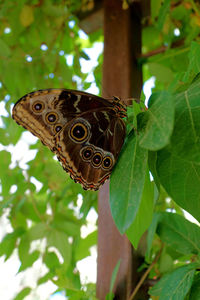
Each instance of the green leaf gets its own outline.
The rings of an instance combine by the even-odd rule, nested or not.
[[[8,195],[11,187],[13,183],[12,182],[12,177],[7,175],[10,173],[9,166],[11,162],[11,153],[4,150],[2,151],[0,151],[0,155],[1,169],[1,180],[2,190],[1,194],[4,196]],[[2,204],[3,203],[0,203],[0,207]]]
[[[184,5],[180,5],[176,7],[175,6],[172,12],[171,13],[172,17],[175,19],[180,21],[186,18],[190,18],[190,12]]]
[[[80,209],[80,213],[82,213],[85,218],[89,212],[92,206],[93,207],[97,210],[97,201],[98,193],[93,193],[91,190],[91,192],[87,190],[88,191],[83,192],[82,190],[81,193],[83,196],[83,202]]]
[[[17,212],[17,214],[14,210],[13,212],[12,210],[13,214],[11,214],[11,224],[14,229],[16,229],[20,227],[26,229],[27,227],[27,220],[26,216],[24,216],[21,212]]]
[[[27,27],[33,23],[34,19],[34,10],[33,6],[25,5],[24,5],[21,11],[20,16],[20,20],[21,24],[25,27]]]
[[[6,137],[10,138],[9,139],[9,143],[16,144],[18,142],[23,130],[22,128],[17,125],[14,121],[9,118],[11,117],[3,117],[4,124],[6,125]]]
[[[191,287],[193,279],[195,272],[195,268],[198,266],[195,264],[190,264],[182,267],[178,268],[162,277],[158,283],[149,291],[150,295],[155,296],[159,296],[159,300],[184,300],[187,294]]]
[[[114,285],[116,280],[120,265],[121,261],[119,260],[116,265],[112,273],[110,285],[109,293],[106,295],[105,300],[113,300],[115,295],[114,295],[113,291]]]
[[[159,11],[161,6],[162,1],[160,0],[151,0],[151,14],[152,18],[154,18],[158,16],[159,15]]]
[[[46,66],[46,70],[47,69],[49,73],[53,73],[55,69],[56,64],[58,59],[57,55],[54,54],[56,53],[44,53],[44,61]]]
[[[47,239],[48,247],[54,246],[55,247],[56,247],[62,256],[64,260],[64,264],[68,265],[69,263],[70,265],[71,257],[71,247],[68,241],[68,236],[63,232],[54,229],[47,231]]]
[[[87,291],[83,291],[71,289],[67,288],[67,293],[68,299],[77,300],[100,300],[95,297],[94,292],[91,294],[91,293]],[[88,288],[88,285],[87,286]]]
[[[26,296],[29,295],[30,291],[31,293],[31,288],[27,287],[23,289],[18,293],[18,295],[12,300],[21,300],[25,299]]]
[[[114,285],[116,280],[120,265],[121,261],[119,260],[116,265],[112,273],[112,275],[110,285],[110,290],[108,291],[113,292]]]
[[[149,169],[152,175],[153,175],[154,181],[158,190],[159,192],[160,190],[160,182],[159,177],[157,173],[156,165],[157,161],[157,152],[153,151],[149,151],[148,154],[148,161]]]
[[[90,255],[89,249],[93,246],[96,245],[97,241],[97,231],[95,231],[91,233],[85,238],[84,239],[80,239],[76,248],[75,256],[76,260],[77,261],[82,259]]]
[[[165,274],[164,273],[172,271],[174,266],[174,261],[172,257],[165,251],[162,251],[159,261],[159,265],[158,267],[161,274]]]
[[[153,214],[154,200],[154,195],[153,184],[150,180],[149,176],[149,172],[147,172],[141,201],[138,212],[134,221],[126,232],[126,234],[128,238],[136,250],[140,239],[143,234],[147,229],[151,223]]]
[[[2,58],[0,59],[5,58],[11,55],[11,51],[9,47],[4,40],[0,39],[0,55]]]
[[[139,125],[138,124],[139,138],[139,142],[140,146],[153,151],[160,149],[167,145],[169,142],[170,137],[172,133],[174,120],[174,104],[173,99],[170,93],[164,91],[162,92],[155,93],[150,97],[149,104],[149,109],[145,112],[138,115]]]
[[[160,31],[156,27],[152,25],[153,26],[144,27],[142,31],[142,44],[146,46],[144,47],[148,49],[148,50],[155,49],[161,46]],[[152,36],[154,36],[154,38],[152,41]],[[159,0],[155,0],[157,1]]]
[[[6,88],[7,92],[8,93],[13,96],[13,101],[15,101],[18,99],[27,92],[30,91],[30,83],[29,72],[28,74],[29,67],[24,65],[24,63],[25,62],[21,63],[16,59],[17,60],[12,60],[8,59],[10,60],[3,60],[2,65],[2,67],[4,70],[3,82]],[[10,126],[15,125],[12,127],[17,126],[14,121],[9,118]],[[15,68],[15,77],[11,76],[12,72],[10,71]],[[20,50],[20,53],[17,55],[23,55]],[[24,57],[24,60],[26,63],[25,59]],[[23,78],[23,80],[20,79]]]
[[[40,257],[40,252],[37,250],[36,250],[31,253],[32,254],[27,253],[23,253],[23,256],[21,256],[21,264],[18,272],[24,271],[26,269],[32,266],[35,261]]]
[[[55,276],[55,272],[49,272],[44,275],[45,276],[40,277],[38,281],[37,282],[38,285],[45,283],[50,280]]]
[[[25,217],[28,215],[30,220],[34,221],[34,223],[35,223],[39,222],[37,226],[42,226],[40,223],[41,219],[39,214],[38,216],[38,211],[41,215],[44,213],[45,203],[43,202],[36,201],[35,204],[37,206],[37,210],[34,208],[31,197],[29,195],[21,198],[16,207],[16,210],[21,212]],[[35,224],[34,226],[30,228],[30,235],[32,230],[36,232],[34,233],[41,236],[37,238],[34,239],[37,239],[42,238],[42,233],[40,234],[40,229],[38,232],[36,227],[36,229],[34,229]],[[33,193],[32,196],[36,197],[35,193]],[[38,195],[39,200],[41,199]]]
[[[113,300],[115,295],[114,294],[113,292],[110,292],[106,295],[105,300]]]
[[[44,238],[45,237],[47,238],[47,242],[48,246],[49,247],[53,246],[56,247],[62,256],[65,264],[69,264],[71,259],[71,247],[68,241],[68,235],[61,231],[55,229],[48,226],[44,223],[38,223],[29,230],[26,235],[23,241],[23,245],[21,247],[21,256],[26,255],[26,251],[28,254],[29,245],[31,241]],[[24,259],[23,257],[22,260]]]
[[[82,59],[83,58],[86,60],[90,60],[90,58],[86,52],[82,51],[81,51],[80,55]]]
[[[172,71],[171,68],[168,67],[160,63],[153,62],[149,62],[148,65],[149,69],[151,74],[156,77],[159,81],[165,84],[167,84],[171,82],[173,80],[174,76]]]
[[[0,138],[1,144],[5,146],[6,144],[7,146],[10,142],[9,134],[4,130],[6,129],[0,128]]]
[[[53,271],[56,268],[60,265],[59,259],[58,259],[57,255],[53,252],[47,252],[44,256],[43,261],[49,269]]]
[[[162,5],[159,11],[158,20],[156,26],[157,24],[158,29],[160,29],[160,31],[163,27],[167,14],[169,13],[171,0],[165,0]]]
[[[6,260],[10,257],[14,250],[16,246],[16,242],[19,237],[24,233],[24,229],[22,228],[17,228],[14,232],[10,233],[7,234],[3,239],[0,244],[0,256],[5,255],[5,260]]]
[[[158,213],[154,213],[151,225],[149,227],[147,237],[147,247],[146,256],[148,261],[150,258],[150,253],[154,237],[154,236],[156,232],[158,222],[160,218],[160,214]]]
[[[41,222],[42,223],[38,223],[32,227],[30,229],[27,233],[27,239],[29,239],[31,241],[44,238],[45,237],[48,230],[48,228],[46,224]]]
[[[29,232],[27,232],[27,233],[23,235],[20,241],[18,248],[18,252],[21,263],[20,268],[18,272],[20,272],[32,266],[35,261],[39,258],[40,254],[41,253],[37,250],[33,251],[34,252],[29,253],[30,249],[30,244],[31,240],[30,239]]]
[[[120,233],[124,233],[129,227],[135,219],[141,202],[143,189],[145,180],[147,160],[147,151],[139,146],[138,139],[137,135],[131,134],[129,137],[127,142],[123,149],[117,164],[111,176],[110,193],[110,202],[111,212],[116,225],[120,232]]]
[[[70,236],[78,236],[80,233],[80,229],[81,223],[74,217],[73,219],[71,216],[71,218],[67,215],[63,213],[57,213],[55,216],[53,221],[52,224],[56,229],[63,231]]]
[[[189,65],[184,77],[183,80],[186,82],[192,79],[196,74],[200,72],[200,45],[196,42],[193,41],[191,44],[189,54],[188,53],[189,59]]]
[[[54,5],[54,2],[49,1],[45,1],[44,5],[43,6],[44,12],[49,18],[56,17],[54,16],[59,17],[67,14],[68,11],[66,6],[59,5],[59,3]]]
[[[173,213],[160,213],[159,224],[158,222],[157,232],[163,242],[164,242],[178,252],[185,254],[198,254],[200,251],[200,227],[195,224],[190,222],[183,217],[177,214]]]
[[[189,300],[196,300],[200,299],[200,273],[198,272],[199,273],[195,275],[194,279],[190,292],[189,296]]]
[[[199,191],[200,179],[200,121],[200,79],[197,79],[189,88],[189,89],[174,96],[175,108],[175,120],[174,129],[169,146],[157,152],[156,168],[157,174],[161,183],[167,192],[173,199],[176,203],[193,215],[198,220],[200,220],[200,195]]]

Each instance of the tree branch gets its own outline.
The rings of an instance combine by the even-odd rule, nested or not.
[[[162,53],[169,49],[169,47],[167,46],[160,46],[162,47],[153,50],[141,55],[139,58],[146,58]],[[177,41],[176,41],[172,43],[171,48],[176,48],[181,46],[184,45],[184,41],[186,40],[182,39]]]

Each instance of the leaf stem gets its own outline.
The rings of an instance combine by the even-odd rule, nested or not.
[[[160,257],[161,254],[164,246],[163,243],[158,253],[153,261],[149,267],[145,272],[136,286],[128,300],[133,300],[137,293],[140,288],[144,282],[146,278],[154,266],[157,262]]]

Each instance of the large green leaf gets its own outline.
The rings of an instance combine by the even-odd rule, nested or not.
[[[142,197],[142,195],[145,179],[147,160],[147,151],[139,146],[138,138],[136,134],[131,134],[126,144],[123,149],[118,162],[111,176],[110,193],[110,202],[111,212],[114,220],[120,232],[123,233],[127,230],[136,217],[140,204]]]
[[[178,252],[186,255],[189,254],[198,254],[200,251],[200,228],[196,224],[192,223],[181,216],[177,214],[173,213],[160,213],[159,218],[157,232],[163,242],[164,242]]]
[[[131,225],[126,232],[126,234],[128,238],[136,250],[137,247],[140,239],[142,235],[147,229],[151,223],[153,214],[154,201],[154,195],[153,182],[150,182],[149,173],[149,172],[147,172],[141,201],[138,212],[135,219]]]
[[[170,137],[172,133],[174,121],[174,104],[172,96],[170,93],[163,91],[164,92],[154,93],[149,100],[149,109],[145,112],[138,115],[138,119],[139,123],[138,125],[139,137],[139,142],[140,146],[153,151],[160,149],[167,145],[169,141]]]
[[[169,146],[157,152],[156,169],[160,181],[168,193],[180,206],[192,214],[196,218],[200,221],[200,194],[199,190],[200,182],[200,145],[199,141],[200,137],[200,81],[198,78],[187,90],[174,96],[175,108],[175,122],[174,129]]]
[[[195,268],[198,266],[195,264],[191,264],[178,268],[162,277],[158,283],[151,289],[149,293],[154,296],[159,296],[159,300],[184,300],[186,295],[190,289],[192,284],[193,279],[195,272]]]

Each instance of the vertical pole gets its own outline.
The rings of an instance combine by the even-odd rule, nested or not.
[[[122,100],[132,97],[140,97],[142,82],[142,73],[138,68],[136,62],[136,56],[140,54],[141,48],[140,6],[135,4],[126,10],[122,9],[122,0],[104,0],[104,52],[103,75],[103,97],[119,96]],[[137,258],[126,236],[119,233],[113,221],[110,210],[109,203],[109,183],[107,183],[100,189],[99,196],[99,202],[98,211],[99,215],[98,224],[98,256],[97,263],[98,267],[97,276],[97,297],[101,300],[105,300],[105,297],[109,290],[112,273],[119,259],[121,259],[121,263],[114,290],[115,295],[115,299],[120,299],[127,300],[135,284],[138,279],[136,271],[137,267]]]

